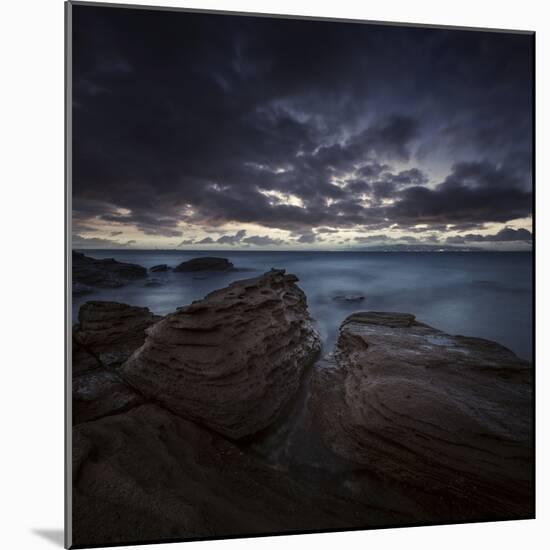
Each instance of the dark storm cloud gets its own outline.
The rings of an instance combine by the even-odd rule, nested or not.
[[[284,244],[285,242],[283,239],[272,238],[268,236],[264,236],[253,235],[243,239],[243,243],[257,246],[280,245]]]
[[[179,247],[187,245],[191,245],[195,243],[194,239],[186,239],[182,241],[177,245]]]
[[[74,234],[72,238],[72,244],[73,248],[116,248],[121,244],[116,241],[108,239],[100,238],[87,238],[82,236],[78,234]]]
[[[113,233],[132,226],[148,236],[182,237],[181,221],[211,230],[233,221],[290,230],[298,243],[318,242],[314,228],[379,228],[425,224],[440,232],[449,224],[475,228],[489,222],[507,222],[531,214],[531,37],[523,35],[252,18],[80,6],[74,6],[73,219],[78,230],[98,221],[113,225]],[[184,240],[180,244],[258,244],[270,236],[238,234]],[[431,182],[428,173],[444,174]]]
[[[295,240],[299,243],[305,244],[309,244],[313,243],[317,240],[322,240],[322,238],[317,236],[313,233],[306,233],[301,235]]]
[[[524,228],[515,229],[506,227],[493,235],[469,234],[462,236],[447,237],[446,242],[450,244],[462,244],[484,242],[532,242],[532,233]]]
[[[215,241],[219,244],[224,244],[235,245],[241,242],[241,241],[246,234],[246,230],[239,230],[236,234],[232,235],[226,235],[222,236]]]
[[[386,210],[386,215],[401,222],[431,223],[492,222],[505,222],[530,215],[532,208],[532,192],[526,188],[523,178],[504,166],[500,167],[486,161],[482,162],[465,162],[454,165],[450,175],[434,189],[421,186],[408,187],[396,194],[396,203]]]
[[[355,242],[363,244],[370,243],[395,243],[402,242],[411,244],[415,243],[420,242],[418,238],[412,236],[390,237],[386,235],[382,234],[377,235],[361,236],[355,237]]]

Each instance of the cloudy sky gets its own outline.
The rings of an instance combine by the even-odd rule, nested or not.
[[[531,248],[532,180],[532,36],[525,34],[492,33],[144,10],[73,6],[73,244],[75,248],[261,249],[366,249],[370,247],[423,246],[523,250]]]

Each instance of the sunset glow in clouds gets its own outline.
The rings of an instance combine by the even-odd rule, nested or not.
[[[73,93],[73,247],[78,248],[282,249],[356,249],[405,247],[462,247],[501,250],[531,250],[532,179],[532,37],[527,35],[388,26],[128,9],[114,11],[82,5],[74,12]]]

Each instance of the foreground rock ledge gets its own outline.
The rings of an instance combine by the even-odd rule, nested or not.
[[[258,432],[272,423],[289,399],[295,394],[304,368],[313,361],[320,349],[320,340],[307,311],[306,296],[296,284],[297,278],[280,270],[273,270],[260,277],[238,281],[170,314],[147,330],[147,337],[143,346],[137,350],[123,366],[122,377],[142,394],[162,404],[175,413],[194,420],[228,437],[236,439]]]
[[[486,340],[449,335],[416,321],[414,315],[366,312],[350,316],[343,323],[336,349],[315,371],[312,404],[327,445],[338,455],[367,467],[385,478],[413,487],[430,496],[445,519],[532,517],[532,420],[531,365],[500,345]]]
[[[109,301],[88,301],[80,307],[78,315],[78,324],[73,333],[73,337],[76,343],[98,358],[104,366],[116,366],[125,361],[136,349],[142,345],[146,337],[145,330],[162,318],[153,314],[148,308],[135,306]]]
[[[73,329],[72,393],[73,407],[73,423],[76,424],[127,410],[143,402],[143,398],[121,380],[117,372],[118,367],[145,341],[145,330],[160,318],[152,313],[146,308],[105,301],[90,301],[81,306],[79,313],[79,322]]]
[[[83,546],[166,540],[173,538],[186,539],[272,533],[288,533],[319,529],[343,529],[355,526],[368,527],[400,524],[411,520],[405,515],[366,506],[352,498],[333,495],[331,491],[315,482],[296,482],[288,474],[265,465],[256,457],[245,453],[235,444],[154,404],[144,404],[124,413],[81,424],[73,429],[73,544]]]

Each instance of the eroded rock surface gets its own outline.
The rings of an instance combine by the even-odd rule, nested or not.
[[[196,421],[230,438],[239,438],[255,433],[271,424],[296,391],[304,368],[315,358],[320,349],[320,340],[308,314],[305,295],[296,284],[297,278],[280,270],[273,270],[260,277],[238,281],[168,315],[147,330],[147,340],[123,366],[122,375],[131,385],[176,413]]]
[[[234,267],[232,263],[225,258],[213,257],[199,257],[180,263],[173,271],[180,272],[212,271],[225,271]]]
[[[87,287],[112,288],[121,287],[129,282],[143,278],[147,276],[147,270],[143,267],[136,264],[119,262],[113,259],[97,259],[89,257],[73,250],[72,255],[72,266],[73,288],[76,292],[80,292]]]
[[[146,308],[136,307],[114,302],[92,301],[82,305],[79,312],[79,322],[73,329],[72,370],[73,424],[85,422],[127,410],[143,402],[143,397],[121,380],[117,372],[118,367],[145,341],[145,330],[160,318],[154,315]]]
[[[153,314],[148,308],[132,306],[115,302],[105,301],[89,301],[81,306],[78,315],[78,325],[74,331],[73,337],[77,344],[93,355],[105,366],[119,365],[127,359],[145,340],[145,330],[162,317]]]
[[[101,368],[81,374],[73,378],[72,392],[73,400],[73,424],[78,424],[128,410],[144,402],[143,398],[124,383],[117,374]]]
[[[354,495],[341,496],[332,494],[329,483],[297,482],[287,473],[268,466],[218,434],[204,429],[156,405],[146,404],[123,413],[78,425],[73,431],[73,543],[84,546],[176,538],[187,539],[263,533],[291,533],[295,531],[388,525],[406,521],[408,516],[367,506],[355,500]]]
[[[415,488],[431,497],[434,511],[432,518],[442,517],[445,521],[532,516],[532,419],[531,365],[500,345],[486,340],[449,335],[416,321],[413,315],[365,312],[349,316],[342,326],[336,350],[317,367],[314,374],[312,406],[320,425],[325,442],[335,453],[392,481]]]

